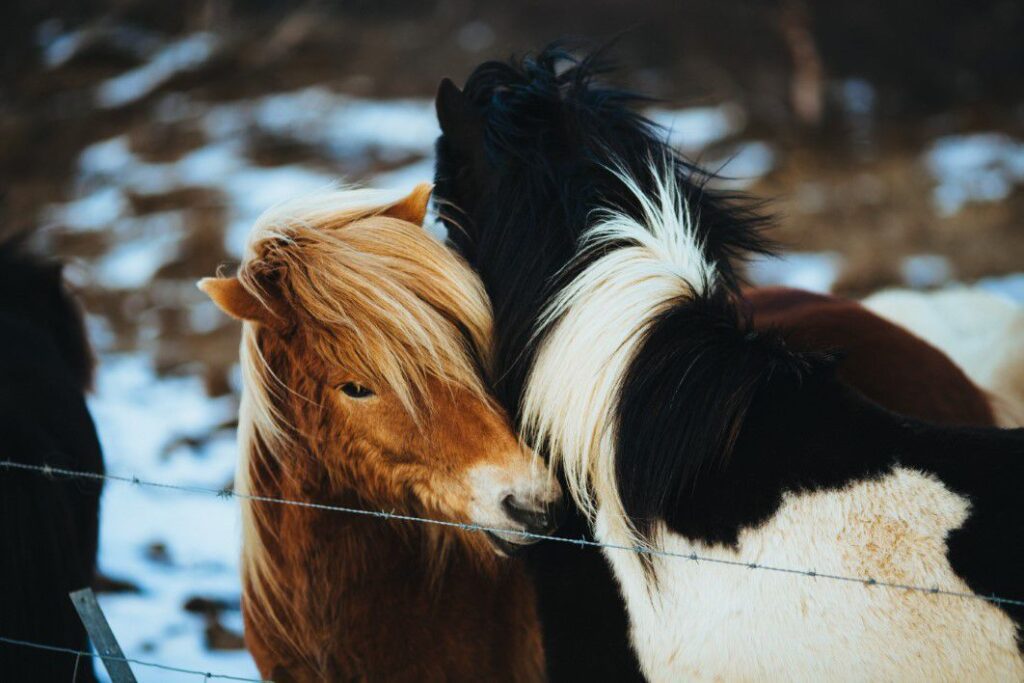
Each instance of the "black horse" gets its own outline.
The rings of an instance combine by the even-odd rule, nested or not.
[[[0,460],[39,466],[47,465],[96,473],[104,472],[102,453],[84,395],[91,385],[94,362],[79,308],[63,282],[61,266],[30,255],[19,241],[9,240],[0,245],[0,431],[4,435]],[[0,467],[0,636],[82,651],[89,648],[86,634],[68,596],[69,591],[92,585],[95,570],[98,538],[100,483],[47,477],[40,473]],[[15,681],[69,681],[77,668],[78,681],[95,681],[91,659],[0,643],[0,679]]]

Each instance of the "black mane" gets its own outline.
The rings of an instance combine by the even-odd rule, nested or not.
[[[716,265],[720,286],[735,292],[740,284],[737,264],[750,253],[770,253],[773,244],[763,235],[770,222],[758,203],[740,194],[715,191],[706,186],[714,175],[683,158],[667,144],[667,132],[637,112],[635,107],[649,100],[631,92],[602,84],[599,79],[613,69],[600,53],[579,59],[555,45],[536,56],[510,62],[487,62],[474,69],[461,93],[450,81],[443,81],[436,101],[443,135],[438,140],[435,196],[444,207],[451,240],[481,273],[495,307],[498,328],[498,393],[511,409],[516,409],[531,356],[529,343],[536,317],[550,294],[560,287],[555,277],[575,258],[578,238],[590,224],[590,214],[596,206],[615,206],[635,216],[636,202],[611,169],[616,166],[642,182],[652,182],[650,166],[673,165],[681,195],[700,219],[696,228],[708,260]]]

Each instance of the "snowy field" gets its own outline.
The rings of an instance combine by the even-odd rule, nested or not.
[[[79,155],[68,202],[51,205],[41,217],[49,239],[95,237],[94,248],[70,268],[75,284],[87,291],[116,293],[129,307],[137,292],[148,292],[150,307],[132,312],[131,341],[103,311],[90,311],[89,326],[100,357],[97,388],[90,402],[111,474],[217,489],[231,485],[236,455],[237,368],[227,371],[231,391],[212,397],[203,376],[203,356],[164,373],[157,352],[168,344],[162,311],[180,313],[184,336],[201,337],[234,327],[192,286],[198,274],[173,268],[184,258],[183,245],[196,228],[183,208],[139,211],[144,199],[202,187],[224,213],[218,238],[224,261],[238,260],[249,228],[261,211],[281,200],[344,180],[404,190],[432,177],[434,139],[438,133],[431,100],[372,101],[317,87],[228,102],[206,102],[181,93],[152,94],[173,74],[192,69],[217,52],[217,40],[203,33],[151,47],[147,64],[101,83],[94,92],[97,106],[114,109],[151,95],[153,121],[196,131],[200,142],[172,160],[153,160],[135,151],[127,133],[97,141]],[[128,657],[219,674],[258,677],[245,650],[209,647],[240,634],[238,562],[240,529],[237,500],[110,482],[103,495],[100,566],[103,575],[137,585],[138,591],[103,593],[99,599]],[[1024,144],[997,132],[937,139],[920,160],[935,177],[934,203],[938,212],[954,215],[965,203],[998,201],[1024,180]],[[680,110],[654,109],[649,114],[668,129],[675,145],[732,178],[732,186],[744,187],[773,170],[776,152],[768,141],[742,138],[744,112],[731,105]],[[782,260],[760,260],[751,267],[752,280],[829,291],[844,264],[839,253],[792,253]],[[902,272],[908,286],[949,286],[952,272],[943,258],[921,253],[905,259]],[[268,136],[317,151],[315,162],[267,164],[254,159],[253,141]],[[1024,303],[1024,274],[986,280],[980,285]],[[55,36],[47,52],[47,62],[57,66],[75,51],[77,36]],[[139,681],[192,680],[197,678],[136,666]],[[183,609],[193,597],[215,601],[218,617]],[[705,148],[726,139],[741,139],[706,156]]]

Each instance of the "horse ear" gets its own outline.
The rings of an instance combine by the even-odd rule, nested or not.
[[[439,124],[443,134],[447,137],[468,147],[480,129],[480,120],[475,108],[461,90],[450,79],[444,78],[439,85],[435,101],[435,106]]]
[[[234,318],[245,321],[256,322],[271,327],[280,327],[284,320],[243,287],[237,277],[208,277],[200,280],[197,284],[198,288],[210,297],[213,302],[223,311]]]
[[[424,182],[419,184],[404,198],[384,210],[381,214],[416,224],[422,224],[425,216],[433,188],[433,184]]]

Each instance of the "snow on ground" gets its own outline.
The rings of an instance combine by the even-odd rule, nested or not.
[[[127,657],[222,674],[257,677],[251,659],[245,651],[211,652],[205,648],[202,617],[182,610],[187,599],[196,596],[218,598],[233,606],[239,603],[238,561],[240,542],[238,501],[117,482],[107,482],[102,500],[100,568],[105,575],[138,583],[140,593],[101,594],[100,603]],[[237,409],[233,398],[208,399],[201,380],[195,377],[158,378],[146,353],[103,354],[95,394],[90,401],[110,474],[174,484],[220,489],[231,482],[236,458],[236,443],[233,433],[222,433],[197,451],[184,446],[167,450],[177,439],[201,434],[234,417]],[[188,678],[144,667],[134,667],[140,681],[170,681]],[[240,631],[240,613],[231,609],[221,618],[226,625]]]
[[[742,130],[745,122],[744,111],[739,107],[731,103],[712,107],[698,107],[681,109],[649,108],[646,112],[647,117],[667,131],[670,144],[688,154],[699,152],[710,145]]]
[[[834,252],[791,252],[779,257],[759,257],[751,261],[748,268],[748,276],[752,284],[759,286],[775,285],[805,289],[813,292],[826,293],[830,291],[840,272],[843,261],[841,256]]]
[[[966,202],[989,202],[1001,200],[1007,197],[1015,185],[1024,183],[1024,144],[1003,133],[976,133],[977,134],[947,136],[936,140],[925,155],[925,162],[929,170],[935,177],[938,184],[934,190],[933,199],[940,212],[946,215],[954,215]]]
[[[981,288],[1015,302],[1024,307],[1024,273],[1016,273],[1003,276],[984,278],[975,284]]]
[[[908,287],[921,289],[938,287],[950,282],[953,276],[953,266],[945,256],[931,254],[919,254],[905,257],[901,264],[901,274],[905,283]]]
[[[113,108],[130,104],[150,93],[177,73],[193,69],[205,63],[213,54],[217,44],[217,39],[212,33],[195,33],[170,42],[155,52],[146,63],[139,67],[104,82],[96,90],[96,101],[103,108]],[[51,62],[58,62],[69,49],[57,51],[59,56],[51,57]]]

